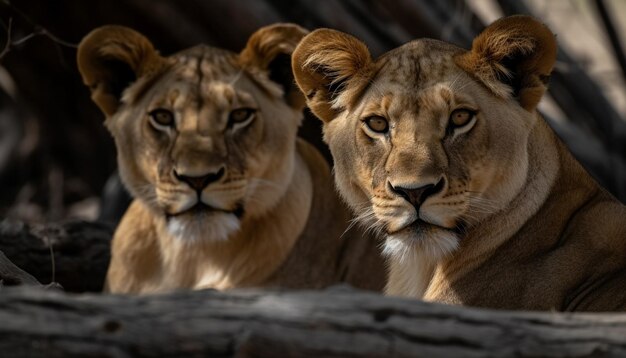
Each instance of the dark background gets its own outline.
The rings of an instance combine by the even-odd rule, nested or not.
[[[434,1],[418,0],[361,0],[292,1],[280,0],[212,1],[190,0],[173,1],[153,0],[82,1],[78,0],[0,0],[0,45],[3,49],[0,58],[0,217],[31,222],[52,222],[73,218],[96,219],[102,204],[117,200],[101,194],[107,180],[115,170],[115,149],[112,139],[102,124],[103,116],[90,99],[88,89],[83,86],[75,65],[76,45],[93,28],[107,24],[119,24],[131,27],[146,35],[163,54],[167,55],[200,43],[238,51],[244,46],[248,36],[261,26],[276,22],[295,22],[307,28],[332,27],[352,34],[366,42],[375,56],[418,37],[439,38],[469,48],[472,37],[485,26],[474,11],[477,1],[451,0]],[[623,115],[591,76],[585,61],[561,48],[549,95],[564,118],[554,118],[547,112],[548,120],[582,162],[600,182],[624,202],[626,198],[626,127]],[[624,88],[624,67],[620,68],[619,46],[611,46],[611,27],[618,37],[623,34],[618,28],[626,16],[613,2],[589,1],[586,12],[597,24],[606,47],[618,65],[613,77]],[[538,1],[486,0],[481,5],[491,5],[500,14],[529,13],[544,19],[529,4]],[[308,115],[300,133],[324,151],[317,120]],[[608,8],[608,19],[601,16],[603,7]]]

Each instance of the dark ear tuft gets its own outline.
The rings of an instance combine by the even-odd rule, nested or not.
[[[522,107],[530,111],[535,109],[546,89],[546,84],[556,60],[557,45],[554,34],[543,24],[532,17],[518,15],[500,19],[489,26],[473,40],[472,50],[457,57],[456,62],[459,66],[478,79],[496,95],[504,98],[513,97],[517,99]]]
[[[107,116],[114,114],[118,109],[123,91],[132,83],[143,76],[152,76],[160,72],[166,65],[167,61],[158,54],[151,44],[144,36],[129,28],[111,25],[97,28],[83,38],[78,48],[77,59],[78,68],[85,84],[91,89],[93,100]]]
[[[304,100],[302,95],[299,90],[295,87],[293,76],[291,69],[291,56],[295,48],[300,41],[308,32],[308,31],[294,24],[281,23],[264,27],[252,34],[248,41],[246,46],[241,52],[239,56],[239,61],[243,68],[254,71],[259,71],[266,72],[270,80],[281,85],[284,91],[285,97],[288,104],[295,108],[302,109],[304,106]]]
[[[340,103],[338,99],[340,95],[353,99],[362,89],[373,72],[374,63],[365,44],[350,35],[329,29],[319,29],[306,36],[294,51],[292,66],[296,82],[307,98],[307,104],[316,116],[326,122],[334,119],[339,108],[347,106],[347,102]]]
[[[279,54],[268,66],[269,75],[269,79],[286,87],[290,87],[295,85],[293,75],[291,69],[291,56],[287,54]]]
[[[111,75],[108,86],[111,94],[116,98],[121,98],[123,92],[126,88],[137,80],[137,76],[128,63],[118,60],[106,60],[102,62],[103,66],[109,69]]]

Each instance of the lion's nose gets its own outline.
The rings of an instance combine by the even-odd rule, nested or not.
[[[224,176],[225,172],[224,166],[216,172],[212,172],[205,175],[199,176],[193,176],[181,175],[175,171],[173,172],[177,179],[187,184],[193,189],[197,191],[201,191],[210,184],[219,180]]]
[[[425,200],[429,197],[436,194],[442,190],[444,186],[444,180],[442,177],[437,184],[430,184],[416,188],[406,188],[398,186],[394,187],[390,182],[389,185],[392,191],[401,196],[411,204],[418,210]]]

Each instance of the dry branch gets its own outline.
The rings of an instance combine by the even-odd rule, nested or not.
[[[24,44],[37,36],[45,36],[58,45],[73,48],[77,48],[77,44],[71,43],[60,38],[44,28],[34,25],[34,22],[27,17],[23,12],[17,9],[7,0],[1,0],[0,5],[9,7],[13,12],[23,17],[28,23],[32,24],[35,28],[30,34],[26,35],[18,40],[13,40],[12,35],[13,17],[8,18],[8,24],[6,29],[7,37],[4,47],[0,53],[0,61],[12,50]]]
[[[501,312],[431,304],[413,300],[391,298],[344,288],[336,288],[321,292],[235,291],[223,293],[212,291],[189,292],[158,296],[136,297],[97,295],[74,296],[27,287],[6,289],[0,297],[0,352],[10,353],[12,357],[40,356],[53,357],[89,356],[110,357],[151,356],[297,357],[392,357],[414,356],[437,357],[605,357],[626,355],[626,315],[592,314],[523,313]]]

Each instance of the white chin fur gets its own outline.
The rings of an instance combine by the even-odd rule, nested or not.
[[[452,232],[432,228],[419,232],[403,231],[386,237],[382,253],[388,257],[389,267],[389,278],[385,290],[386,295],[419,298],[423,298],[430,284],[436,266],[440,260],[458,247],[458,237]]]
[[[198,215],[178,217],[173,217],[168,219],[167,226],[168,232],[176,239],[186,242],[213,241],[213,242],[226,241],[232,234],[240,229],[240,220],[234,214],[226,213],[212,213],[209,215]]]
[[[416,233],[412,232],[401,232],[390,235],[388,235],[383,247],[383,254],[391,259],[397,260],[403,262],[412,258],[417,255],[432,262],[439,260],[455,251],[458,248],[459,240],[455,233],[443,230]]]

